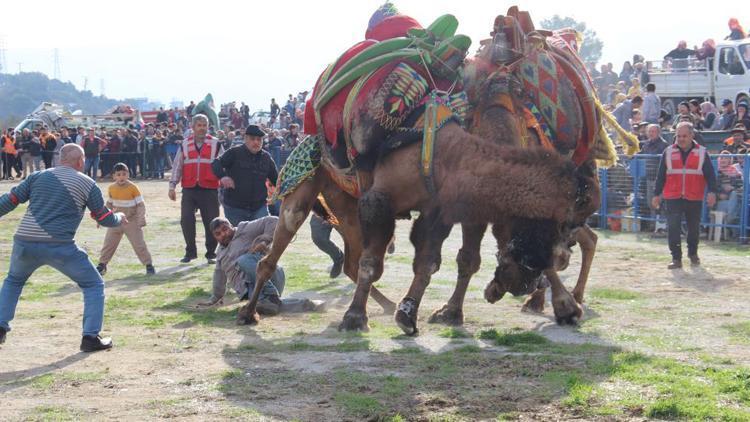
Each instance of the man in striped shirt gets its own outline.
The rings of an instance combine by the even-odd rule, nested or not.
[[[83,336],[80,348],[84,353],[112,348],[112,340],[98,336],[103,324],[104,304],[104,281],[88,258],[87,253],[74,244],[74,236],[83,217],[85,208],[89,209],[92,217],[102,226],[115,227],[128,221],[122,213],[113,213],[105,206],[101,191],[92,179],[81,173],[84,167],[84,150],[76,144],[67,144],[60,150],[60,166],[32,174],[22,183],[0,197],[0,217],[10,212],[20,204],[29,201],[29,206],[15,234],[9,272],[0,291],[0,343],[4,342],[7,333],[10,329],[9,323],[13,318],[23,286],[36,269],[45,265],[53,267],[75,281],[83,291],[84,306],[83,319]]]

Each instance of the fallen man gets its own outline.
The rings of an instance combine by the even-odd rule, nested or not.
[[[246,299],[249,291],[254,290],[257,263],[263,258],[269,249],[278,220],[275,216],[267,216],[251,221],[240,222],[236,228],[226,218],[218,217],[211,221],[209,228],[219,245],[216,251],[216,267],[214,271],[212,296],[207,302],[199,302],[198,306],[212,306],[223,303],[228,282],[241,299]],[[264,286],[259,298],[257,310],[260,314],[272,316],[282,311],[288,312],[311,311],[320,310],[323,306],[323,302],[306,299],[281,299],[285,283],[285,275],[282,268],[278,267],[270,279]]]

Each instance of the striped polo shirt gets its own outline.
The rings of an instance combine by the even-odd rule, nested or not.
[[[68,166],[59,166],[54,168],[34,173],[8,193],[0,196],[0,217],[15,209],[20,203],[30,202],[14,237],[19,240],[42,242],[72,242],[87,207],[90,211],[93,218],[104,227],[114,227],[120,225],[120,218],[114,214],[105,206],[101,191],[92,179],[80,172]]]

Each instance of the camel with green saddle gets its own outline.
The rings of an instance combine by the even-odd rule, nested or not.
[[[357,282],[356,294],[340,328],[363,329],[367,328],[366,302],[371,286],[382,274],[384,253],[395,226],[395,219],[412,211],[420,211],[410,236],[416,251],[414,262],[415,279],[396,313],[397,323],[409,334],[416,334],[416,312],[430,277],[440,266],[440,247],[454,223],[463,223],[465,227],[482,227],[479,240],[487,223],[493,223],[503,267],[503,277],[494,284],[514,294],[527,294],[538,289],[542,270],[566,267],[569,256],[568,243],[571,231],[581,226],[596,208],[597,185],[591,159],[577,168],[569,159],[552,150],[500,146],[469,134],[459,126],[457,109],[448,92],[435,89],[419,101],[412,101],[405,95],[368,95],[365,102],[351,99],[351,90],[342,104],[353,116],[338,132],[344,135],[341,145],[332,145],[326,136],[309,137],[298,150],[300,157],[291,156],[280,177],[280,192],[283,197],[280,218],[271,251],[258,266],[258,285],[268,278],[283,252],[321,194],[327,209],[335,214],[346,245],[345,273]],[[448,79],[448,85],[455,88],[460,73],[453,71],[464,58],[460,49],[438,58],[430,56],[432,50],[424,49],[418,53],[419,62],[406,59],[398,63],[411,66],[411,74]],[[551,280],[556,313],[561,320],[580,317],[580,308],[558,280]],[[250,302],[239,311],[238,323],[255,323],[259,319],[254,309],[260,289],[256,289]],[[458,258],[478,255],[479,243],[474,244],[465,228],[464,244]],[[324,92],[328,77],[337,69],[329,68],[316,86],[316,93]],[[485,120],[474,123],[473,128],[479,132],[492,130],[493,122]],[[397,76],[390,93],[409,93]],[[445,40],[430,33],[429,29],[419,34],[438,45]],[[355,87],[367,86],[360,78],[350,82]],[[469,258],[470,270],[479,265],[478,260]],[[301,162],[294,177],[286,175],[296,168],[297,158]],[[398,119],[400,126],[392,129],[385,126]],[[396,110],[395,114],[383,117],[382,110]],[[315,116],[318,124],[325,125],[325,116]],[[420,81],[410,81],[408,87],[421,86]],[[458,274],[473,273],[462,266]],[[392,105],[413,104],[400,110]],[[285,188],[285,177],[295,180]]]

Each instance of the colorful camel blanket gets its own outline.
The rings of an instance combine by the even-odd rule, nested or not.
[[[316,136],[307,136],[291,153],[279,174],[274,199],[282,199],[291,193],[300,185],[305,181],[314,175],[320,164],[321,156],[321,152],[320,139]]]
[[[369,124],[368,130],[386,134],[395,130],[433,89],[448,93],[459,90],[460,68],[471,42],[467,36],[455,35],[458,23],[453,15],[443,15],[427,28],[412,25],[408,28],[402,25],[398,32],[388,32],[389,38],[377,40],[369,39],[361,42],[352,47],[327,68],[319,78],[305,112],[305,132],[311,134],[323,134],[327,142],[334,147],[345,144],[347,154],[352,160],[371,151],[375,146],[371,142],[380,142],[382,137],[351,136],[355,121],[361,126]]]

